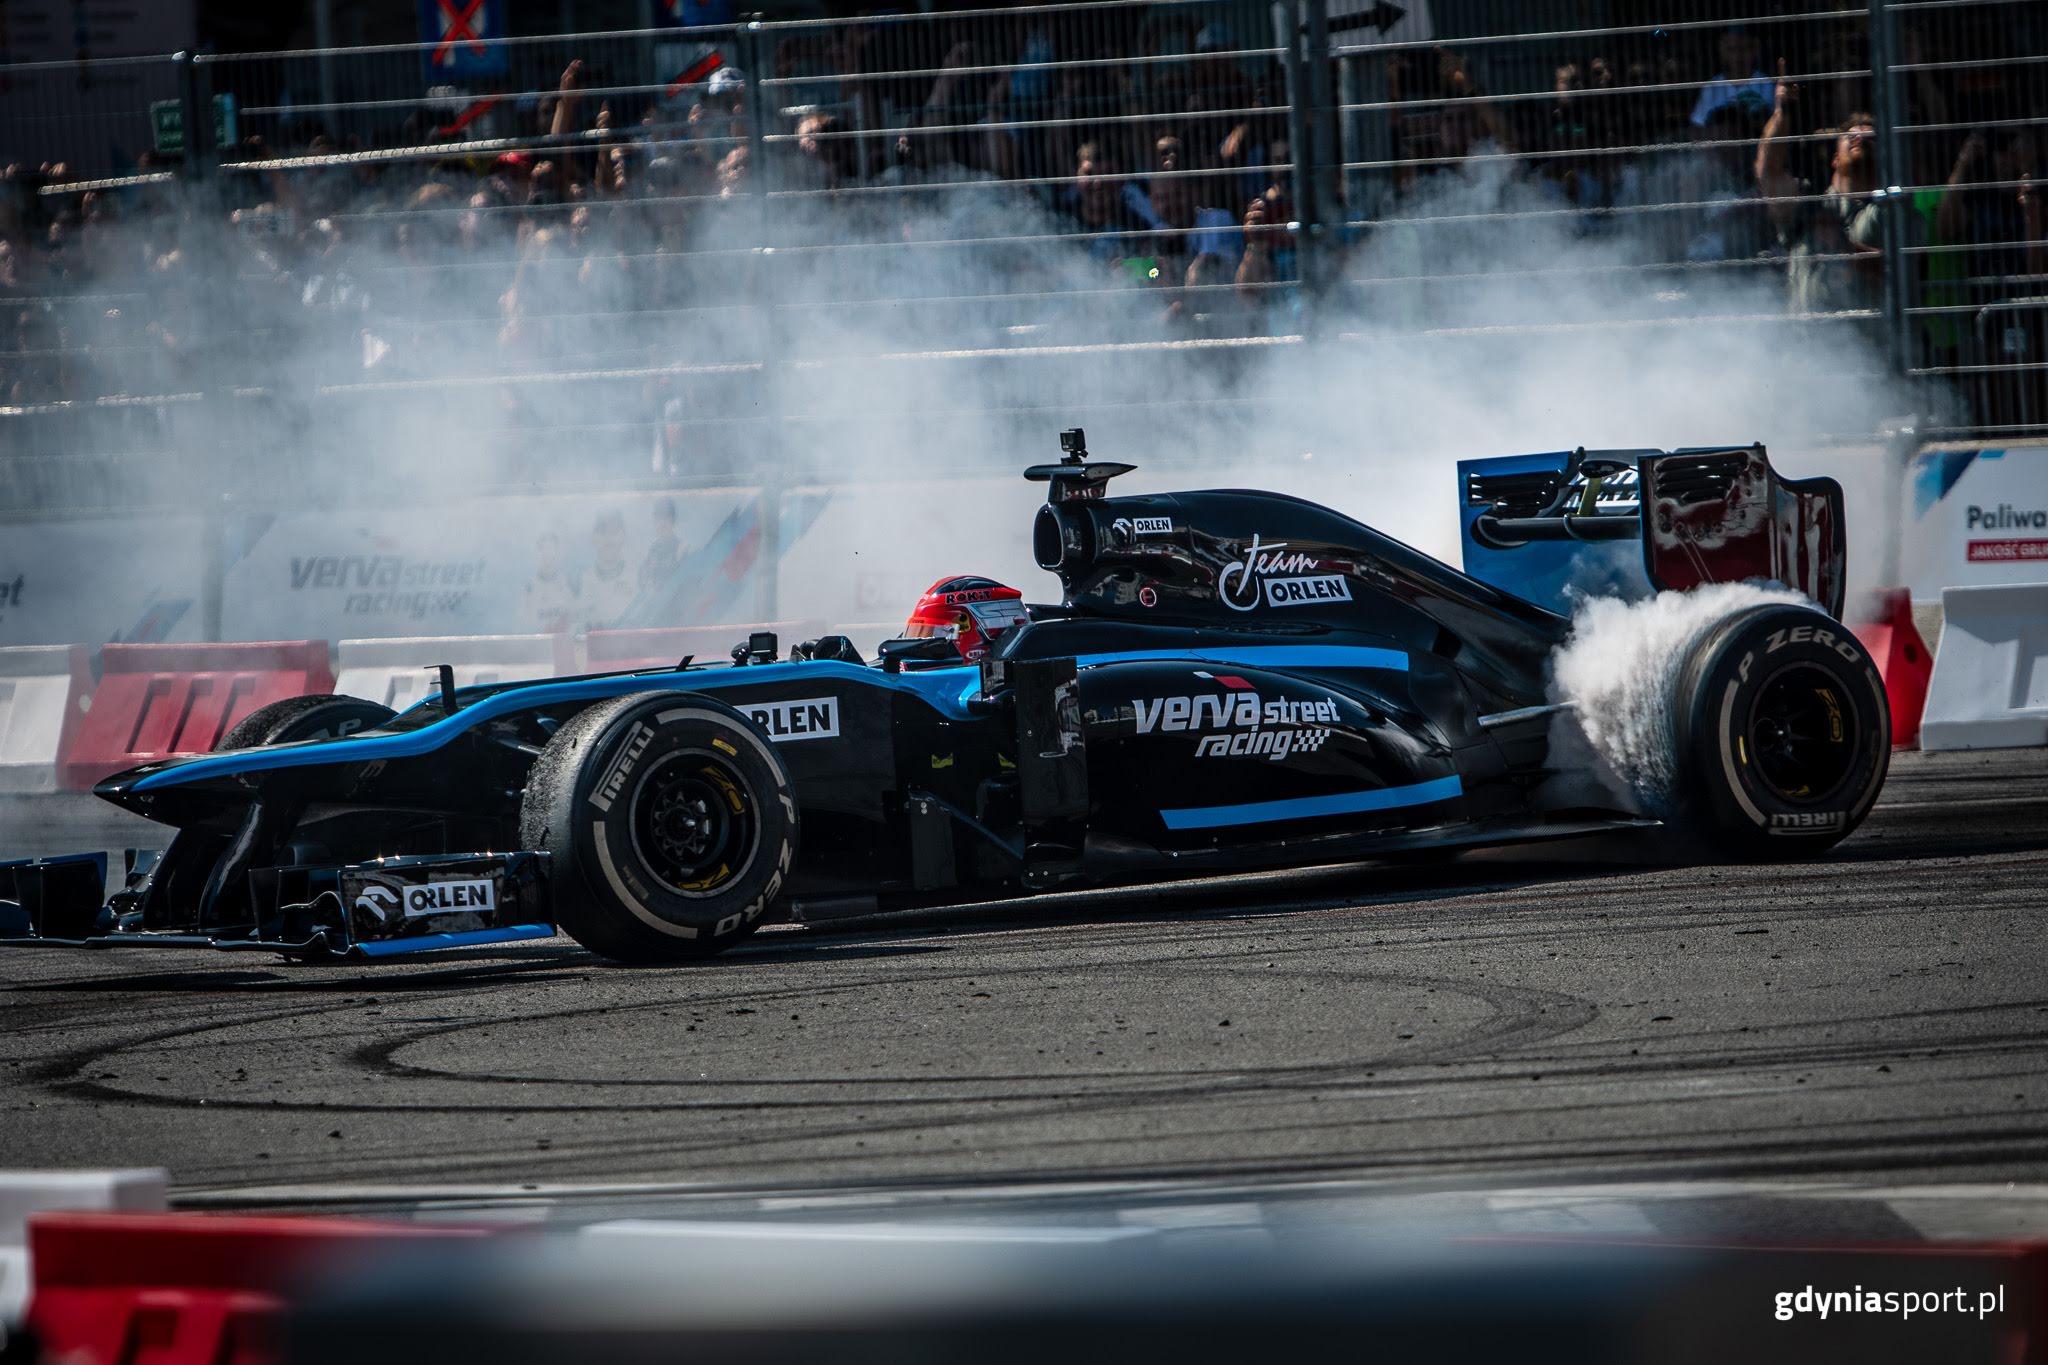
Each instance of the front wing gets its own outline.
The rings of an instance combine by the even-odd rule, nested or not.
[[[67,947],[140,946],[262,950],[294,955],[382,958],[432,949],[552,937],[548,853],[522,852],[393,857],[343,866],[260,869],[251,872],[252,917],[239,923],[195,931],[154,928],[146,923],[137,888],[150,869],[149,859],[129,855],[125,889],[106,895],[107,857],[101,853],[0,863],[0,945]]]

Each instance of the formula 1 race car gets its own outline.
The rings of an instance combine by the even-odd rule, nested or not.
[[[1322,506],[1258,490],[1106,496],[1128,465],[1090,460],[1074,430],[1062,461],[1025,471],[1049,487],[1032,532],[1035,557],[1065,588],[1059,606],[1026,608],[1015,591],[983,579],[941,582],[904,635],[867,662],[843,636],[804,642],[782,661],[773,635],[755,635],[718,663],[457,689],[444,665],[438,694],[400,714],[348,696],[305,696],[253,711],[210,754],[151,763],[104,780],[98,795],[177,830],[160,857],[132,858],[125,888],[104,897],[105,855],[0,865],[0,937],[17,944],[206,946],[365,957],[566,932],[594,952],[629,963],[709,956],[774,918],[808,920],[1097,885],[1404,855],[1674,824],[1743,859],[1807,855],[1840,841],[1872,808],[1888,767],[1886,694],[1869,656],[1839,623],[1844,557],[1842,494],[1832,480],[1783,481],[1759,447],[1571,453],[1470,461],[1461,466],[1466,573]],[[1590,581],[1636,593],[1747,579],[1789,585],[1817,606],[1783,600],[1735,612],[1704,630],[1669,670],[1673,807],[1655,812],[1589,775],[1558,739],[1568,706],[1546,693],[1546,666],[1572,630],[1557,595]]]

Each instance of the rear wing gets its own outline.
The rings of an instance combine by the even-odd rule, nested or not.
[[[1708,583],[1767,580],[1795,588],[1838,617],[1845,589],[1846,534],[1841,486],[1831,479],[1784,480],[1773,470],[1762,444],[1744,447],[1558,452],[1460,462],[1461,528],[1466,574],[1553,610],[1569,613],[1574,595],[1642,596],[1653,590],[1689,590]]]

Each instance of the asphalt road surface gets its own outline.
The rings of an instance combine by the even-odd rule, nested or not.
[[[0,953],[0,1145],[9,1165],[164,1165],[188,1194],[319,1186],[673,1182],[782,1187],[1190,1175],[1213,1179],[1335,1174],[1456,1186],[1771,1177],[1998,1182],[2048,1177],[2048,750],[1899,758],[1874,818],[1826,860],[1778,867],[1660,867],[1603,847],[1478,856],[1442,869],[1346,867],[765,932],[721,960],[668,970],[612,968],[563,940],[379,966],[294,966],[246,955],[121,951]],[[13,846],[122,833],[73,802],[0,808]]]

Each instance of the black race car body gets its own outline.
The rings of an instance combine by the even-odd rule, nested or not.
[[[92,859],[0,865],[0,934],[19,944],[185,944],[370,955],[551,933],[558,922],[595,948],[621,958],[701,955],[784,913],[804,919],[1102,884],[1554,837],[1654,823],[1614,788],[1551,760],[1559,707],[1546,693],[1546,664],[1570,631],[1568,619],[1316,504],[1256,490],[1105,496],[1118,467],[1076,457],[1029,472],[1051,486],[1033,533],[1036,557],[1066,588],[978,665],[961,665],[948,640],[891,641],[873,664],[832,636],[780,658],[773,638],[754,637],[726,664],[452,689],[395,716],[350,699],[315,699],[244,748],[144,765],[102,782],[98,795],[179,831],[160,858],[135,863],[125,888],[105,900]],[[1548,483],[1514,469],[1515,515],[1484,531],[1496,555],[1597,514],[1597,544],[1615,528],[1615,512],[1558,510],[1559,498],[1584,497],[1583,453],[1558,457]],[[1820,567],[1840,581],[1839,492]],[[1677,457],[1630,453],[1647,471]],[[1771,478],[1760,450],[1733,451]],[[1729,516],[1716,520],[1724,560]]]

